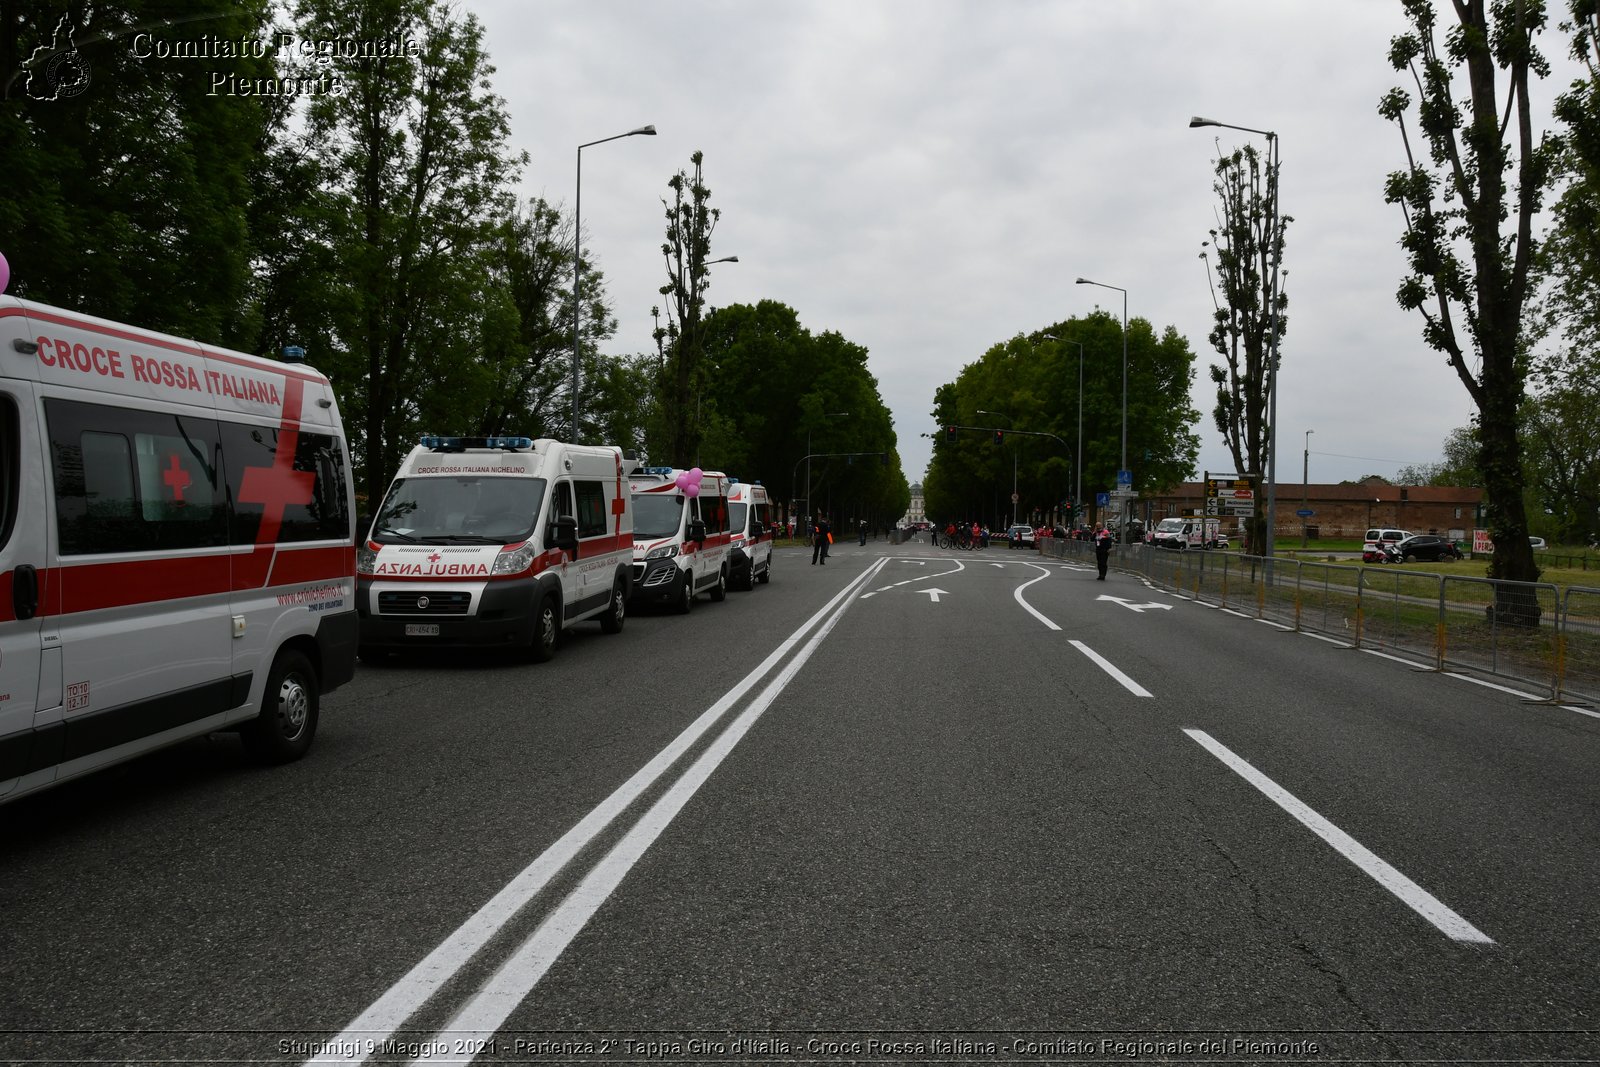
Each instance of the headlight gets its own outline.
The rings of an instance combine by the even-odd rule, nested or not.
[[[517,548],[502,551],[495,560],[491,574],[496,575],[507,575],[520,573],[529,569],[538,553],[532,543],[525,543]]]
[[[666,559],[674,557],[678,554],[678,546],[674,545],[663,545],[650,550],[646,554],[644,558],[647,561],[657,559]]]
[[[375,573],[378,556],[378,553],[364,546],[357,548],[356,570],[358,574],[371,575]]]

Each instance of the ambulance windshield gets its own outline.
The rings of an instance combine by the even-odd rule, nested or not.
[[[427,542],[436,543],[514,543],[531,539],[546,489],[545,479],[462,476],[397,479],[392,485],[373,526],[374,539],[381,543]]]
[[[677,494],[655,493],[640,493],[633,496],[634,525],[634,537],[636,541],[657,539],[675,536],[680,532],[685,498]]]

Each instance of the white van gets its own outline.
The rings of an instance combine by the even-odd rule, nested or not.
[[[251,755],[267,762],[301,757],[316,734],[320,697],[352,678],[355,660],[353,504],[346,443],[335,399],[325,376],[303,365],[278,362],[0,295],[0,798],[6,801],[189,738],[224,729],[239,730]]]
[[[361,657],[375,660],[390,652],[447,646],[518,649],[540,663],[554,657],[562,630],[596,617],[605,633],[619,633],[624,625],[633,543],[633,515],[625,480],[627,462],[619,448],[578,446],[545,439],[424,437],[403,462],[376,514],[366,542],[356,555]]]
[[[730,478],[728,501],[732,533],[729,551],[729,583],[736,588],[751,590],[758,581],[763,584],[770,582],[773,540],[771,503],[767,492],[760,482],[742,483]]]
[[[1218,518],[1205,518],[1197,516],[1175,516],[1161,519],[1151,534],[1150,543],[1156,547],[1184,550],[1193,547],[1197,548],[1228,547],[1226,535],[1221,532]]]
[[[646,467],[630,478],[635,524],[633,550],[633,596],[638,602],[671,604],[679,613],[689,613],[697,595],[705,591],[713,601],[724,601],[729,581],[729,549],[732,533],[728,499],[728,478],[720,472],[703,472],[698,495],[690,498],[679,485],[679,476],[691,473],[668,467]]]

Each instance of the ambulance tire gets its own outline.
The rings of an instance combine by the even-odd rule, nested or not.
[[[689,614],[694,606],[695,594],[693,590],[693,580],[692,571],[682,571],[681,576],[681,588],[678,602],[675,607],[676,613],[684,615]]]
[[[714,602],[722,602],[726,600],[728,589],[728,574],[727,567],[723,566],[719,570],[716,582],[708,592],[710,599]]]
[[[604,634],[617,634],[623,630],[626,616],[627,582],[625,578],[619,576],[614,582],[609,609],[601,617],[601,629]]]
[[[302,757],[312,744],[319,718],[319,684],[314,667],[304,653],[292,648],[279,651],[268,676],[260,715],[240,729],[240,734],[246,751],[256,762],[274,764],[291,762]]]
[[[766,567],[762,570],[757,580],[762,584],[769,584],[771,576],[771,558],[769,557]]]
[[[549,593],[542,600],[535,618],[535,624],[529,651],[529,658],[536,663],[549,662],[555,656],[559,643],[561,628],[561,608],[559,598],[555,593]]]

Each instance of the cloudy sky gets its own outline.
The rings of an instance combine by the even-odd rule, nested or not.
[[[700,149],[720,219],[712,256],[738,255],[740,263],[713,267],[712,305],[781,300],[815,333],[832,329],[869,350],[869,365],[892,412],[907,477],[919,481],[929,463],[932,393],[993,344],[1101,306],[1121,315],[1120,293],[1073,283],[1079,275],[1128,289],[1128,314],[1179,330],[1197,356],[1194,406],[1202,411],[1200,470],[1233,467],[1211,417],[1209,325],[1212,303],[1199,248],[1213,222],[1212,160],[1250,135],[1188,126],[1192,114],[1279,133],[1282,142],[1284,211],[1294,217],[1284,261],[1291,308],[1279,397],[1280,482],[1298,482],[1308,429],[1312,482],[1337,481],[1439,459],[1444,437],[1471,414],[1467,392],[1392,297],[1403,270],[1400,211],[1381,200],[1383,177],[1404,163],[1399,133],[1376,114],[1379,96],[1401,81],[1385,60],[1389,40],[1405,26],[1396,0],[717,0],[461,0],[483,22],[517,147],[529,153],[523,192],[571,205],[577,145],[653,123],[659,136],[626,138],[584,150],[582,213],[587,252],[605,273],[620,325],[613,352],[652,350],[650,308],[661,300],[664,183]],[[1550,33],[1545,52],[1564,57],[1564,40]]]

